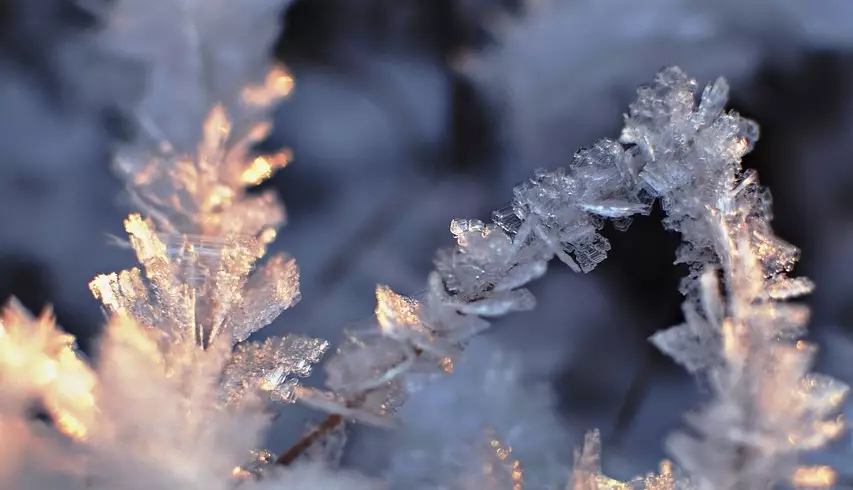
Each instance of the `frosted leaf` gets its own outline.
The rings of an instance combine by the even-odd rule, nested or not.
[[[165,243],[150,222],[132,214],[125,223],[138,258],[145,270],[145,279],[135,270],[96,277],[89,285],[93,293],[112,314],[126,314],[149,326],[163,329],[178,340],[205,346],[223,334],[233,343],[240,342],[272,321],[281,312],[299,300],[298,271],[293,261],[281,255],[275,256],[254,271],[255,263],[265,250],[264,242],[254,237],[233,236],[222,239],[186,236],[179,242],[166,235]]]
[[[273,400],[291,403],[295,401],[294,388],[298,381],[297,377],[306,377],[310,375],[312,366],[320,360],[329,346],[328,342],[296,336],[289,336],[282,338],[272,338],[260,343],[251,343],[238,346],[225,367],[223,374],[223,384],[230,402],[238,402],[249,392],[259,391],[268,392]]]

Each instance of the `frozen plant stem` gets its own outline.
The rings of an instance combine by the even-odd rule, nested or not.
[[[685,324],[655,335],[652,340],[659,348],[711,383],[713,399],[705,410],[687,420],[699,434],[698,438],[677,432],[669,441],[670,452],[704,489],[767,488],[795,474],[796,452],[820,447],[841,431],[841,421],[829,418],[837,409],[847,387],[832,380],[807,373],[813,349],[799,339],[808,317],[806,307],[782,302],[811,291],[809,280],[787,277],[798,256],[797,248],[772,235],[769,192],[759,186],[755,172],[742,170],[740,162],[759,137],[756,124],[724,109],[729,88],[722,78],[707,87],[696,105],[696,82],[676,67],[661,70],[652,84],[638,90],[638,98],[631,106],[620,141],[603,140],[577,153],[570,167],[536,172],[533,178],[515,188],[512,205],[494,213],[494,224],[459,219],[450,224],[458,245],[438,252],[423,301],[401,296],[381,285],[377,290],[377,331],[350,333],[340,351],[326,364],[328,392],[299,387],[296,394],[301,401],[335,414],[291,448],[279,462],[286,465],[325,431],[350,418],[377,425],[390,426],[389,416],[424,372],[451,371],[453,359],[471,336],[490,326],[485,319],[534,307],[534,297],[522,286],[545,273],[548,261],[555,256],[575,270],[587,273],[605,258],[610,245],[598,232],[609,218],[617,229],[626,229],[633,214],[648,213],[654,200],[659,199],[666,214],[664,227],[681,233],[684,241],[676,260],[690,265],[692,274],[683,281]],[[726,297],[722,297],[718,281],[721,274]]]

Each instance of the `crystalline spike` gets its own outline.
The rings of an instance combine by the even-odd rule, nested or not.
[[[714,83],[709,85],[704,89],[698,109],[696,112],[697,124],[697,128],[705,127],[709,125],[723,112],[728,101],[729,87],[727,81],[723,78],[718,78]]]
[[[173,232],[209,236],[243,235],[258,236],[268,229],[274,229],[282,224],[284,215],[272,194],[266,193],[263,198],[248,195],[244,187],[257,184],[287,163],[289,152],[284,150],[275,155],[263,156],[253,154],[254,145],[269,134],[268,113],[271,106],[253,108],[248,120],[231,121],[224,105],[218,103],[207,115],[201,137],[193,155],[175,154],[152,149],[138,151],[131,157],[118,158],[122,161],[148,159],[147,165],[133,176],[129,191],[143,211],[153,219],[159,228]],[[267,78],[270,87],[259,88],[254,91],[267,93],[266,102],[272,102],[275,94],[281,94],[282,68],[273,66]]]
[[[347,419],[382,428],[388,428],[392,429],[398,426],[398,421],[389,414],[393,409],[387,408],[385,400],[371,405],[364,401],[363,406],[353,407],[348,404],[346,400],[331,393],[305,387],[297,387],[296,391],[299,401],[307,405],[331,413],[340,415]],[[378,392],[370,392],[373,394]]]
[[[525,289],[519,289],[511,291],[497,292],[483,299],[456,305],[459,311],[468,314],[489,317],[502,316],[510,312],[519,311],[527,311],[535,308],[536,300],[532,293]]]
[[[310,375],[312,366],[320,360],[329,346],[329,342],[296,336],[289,336],[282,338],[269,338],[261,344],[253,343],[238,346],[225,368],[223,384],[227,394],[229,403],[239,403],[248,392],[260,390],[269,393],[274,400],[292,403],[295,399],[294,389],[299,377],[306,377]]]
[[[521,218],[517,215],[515,207],[512,205],[508,205],[498,210],[494,211],[492,217],[495,223],[505,230],[508,233],[515,233],[521,225]]]
[[[649,205],[642,203],[614,200],[606,200],[595,203],[580,203],[581,209],[590,213],[609,218],[621,218],[631,216],[637,214],[642,214],[647,213],[650,207]]]
[[[301,297],[299,289],[299,270],[294,259],[282,254],[278,254],[271,257],[248,278],[244,289],[240,306],[232,311],[227,323],[235,342],[243,341],[252,333],[259,330],[267,325],[286,309],[298,303]]]
[[[407,332],[400,332],[400,330],[411,330],[420,327],[419,312],[420,308],[420,304],[416,301],[398,294],[386,286],[378,286],[376,290],[377,306],[375,311],[376,317],[383,332],[387,335],[394,337],[406,336]]]

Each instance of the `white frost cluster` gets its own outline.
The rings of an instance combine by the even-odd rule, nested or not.
[[[14,489],[172,490],[265,489],[356,489],[515,490],[540,488],[584,490],[769,489],[781,484],[823,488],[832,484],[831,468],[797,466],[797,453],[823,446],[844,430],[836,411],[848,388],[833,379],[809,373],[813,349],[801,339],[809,310],[788,300],[811,291],[809,280],[788,277],[799,250],[772,234],[769,193],[739,163],[759,137],[756,124],[724,109],[729,88],[722,78],[705,88],[697,102],[695,81],[676,68],[663,69],[630,106],[619,142],[606,139],[578,152],[568,167],[538,172],[515,189],[512,204],[495,212],[493,223],[458,218],[450,224],[457,245],[438,251],[422,298],[407,297],[379,285],[374,327],[349,333],[326,364],[326,390],[297,385],[329,347],[326,341],[290,336],[255,344],[246,340],[300,298],[296,263],[280,254],[262,261],[284,214],[274,199],[247,195],[244,187],[261,181],[287,160],[252,156],[249,146],[270,129],[264,117],[270,104],[289,89],[287,75],[273,67],[262,90],[251,89],[254,61],[239,56],[269,44],[268,15],[283,5],[281,1],[258,2],[257,17],[243,17],[224,5],[175,0],[152,5],[129,2],[119,8],[113,27],[124,42],[156,32],[164,45],[133,43],[152,64],[153,90],[137,115],[148,131],[133,155],[146,158],[122,166],[148,218],[134,213],[124,223],[141,267],[96,277],[90,287],[110,318],[94,365],[78,355],[72,338],[60,332],[49,314],[33,317],[14,302],[5,309],[0,328],[0,440],[12,443],[0,451],[0,487]],[[459,363],[464,349],[494,318],[535,307],[535,298],[525,285],[543,275],[554,256],[577,272],[589,272],[606,258],[611,245],[602,233],[606,223],[624,231],[635,214],[647,214],[656,200],[665,209],[664,227],[680,232],[685,240],[676,258],[692,270],[683,283],[685,323],[654,336],[653,342],[709,385],[711,400],[687,418],[689,429],[672,435],[667,446],[677,466],[664,462],[659,473],[620,483],[601,475],[599,436],[592,431],[575,455],[573,472],[562,474],[555,447],[563,442],[545,393],[524,383],[512,362],[498,354],[476,356],[490,361],[480,370]],[[394,456],[391,472],[384,480],[337,469],[349,421],[391,427],[408,422],[400,404],[430,387],[428,382],[460,370],[463,376],[480,376],[490,404],[450,435],[440,417],[454,417],[452,405],[437,407],[438,420],[417,422],[398,434],[412,445]],[[271,401],[303,403],[329,412],[329,416],[278,457],[259,449],[270,418]],[[246,129],[232,132],[233,101],[254,104]],[[258,46],[241,44],[247,26],[258,26]],[[530,432],[547,433],[540,425],[554,425],[553,439],[529,439]],[[460,393],[451,401],[473,406],[477,393]],[[177,75],[173,87],[157,81],[157,72]],[[183,50],[166,50],[173,35]],[[536,400],[522,407],[519,397]]]

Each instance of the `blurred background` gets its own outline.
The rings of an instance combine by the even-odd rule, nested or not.
[[[435,249],[451,244],[448,221],[457,217],[486,217],[511,199],[511,188],[538,167],[551,168],[568,163],[575,150],[602,137],[616,137],[636,86],[648,82],[661,67],[676,63],[703,84],[724,75],[732,85],[731,107],[761,123],[762,137],[744,165],[755,168],[773,192],[776,232],[804,250],[797,272],[816,280],[811,337],[823,346],[817,369],[853,382],[853,132],[853,2],[848,0],[294,0],[281,14],[281,31],[272,56],[284,62],[296,80],[293,93],[277,110],[270,146],[288,146],[294,161],[264,185],[279,191],[290,218],[274,247],[294,254],[302,270],[303,301],[276,321],[269,334],[306,333],[336,342],[343,328],[371,317],[377,282],[409,295],[422,292]],[[611,258],[589,275],[577,275],[558,264],[532,288],[541,301],[535,312],[510,316],[477,342],[455,376],[413,398],[402,415],[412,426],[396,436],[356,427],[350,436],[371,449],[346,456],[350,463],[372,472],[406,472],[405,449],[440,447],[474,437],[482,422],[510,433],[521,453],[559,468],[570,463],[571,449],[586,428],[600,427],[605,443],[606,467],[620,477],[651,470],[663,455],[661,440],[701,398],[691,379],[645,341],[651,333],[682,321],[677,284],[684,271],[671,266],[679,237],[662,232],[656,215],[635,222],[627,233],[610,230]],[[121,235],[121,223],[129,208],[121,198],[122,183],[110,170],[111,154],[134,135],[124,91],[141,90],[144,74],[101,58],[94,46],[105,6],[100,0],[0,0],[0,297],[17,296],[34,311],[52,303],[61,324],[90,351],[104,318],[86,285],[94,275],[133,265],[131,253],[110,245],[108,234]],[[306,409],[288,407],[275,424],[269,448],[279,452],[300,434],[304,420],[320,416]],[[847,439],[819,458],[850,461]],[[456,429],[423,435],[439,425]]]

